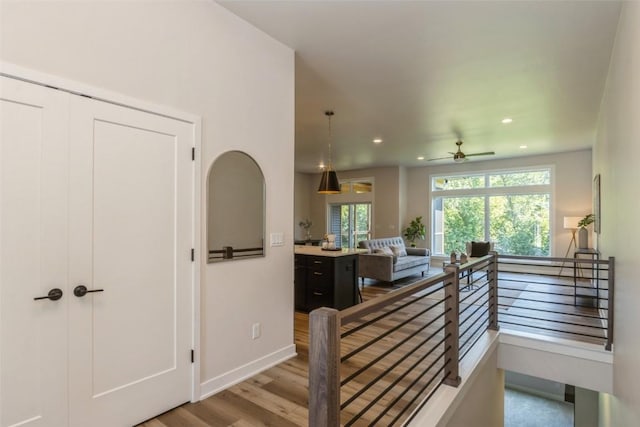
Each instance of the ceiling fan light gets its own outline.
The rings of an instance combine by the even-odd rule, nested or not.
[[[322,174],[320,184],[318,190],[318,194],[339,194],[341,191],[339,181],[336,172],[333,170],[325,170]]]
[[[465,161],[466,159],[465,157],[455,156],[454,157],[454,162],[459,163],[461,163]]]

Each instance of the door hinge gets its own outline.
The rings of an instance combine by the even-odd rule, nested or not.
[[[195,261],[195,250],[193,247],[191,250],[191,260],[192,262]]]
[[[195,357],[195,353],[193,349],[191,351],[191,363],[194,363]]]
[[[195,147],[192,147],[192,161],[195,161]]]

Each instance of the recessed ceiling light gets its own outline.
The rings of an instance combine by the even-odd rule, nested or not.
[[[373,143],[375,144],[379,144],[383,142],[383,140],[379,138],[375,138],[377,139],[373,139]]]
[[[423,156],[419,156],[418,158],[417,156],[417,160],[424,160],[424,157]]]
[[[506,124],[512,123],[513,119],[511,118],[507,117],[503,119],[502,118],[501,123]]]
[[[325,167],[324,163],[322,161],[318,166],[319,169],[324,169]]]
[[[529,147],[526,145],[520,145],[519,148],[522,149],[526,149]]]

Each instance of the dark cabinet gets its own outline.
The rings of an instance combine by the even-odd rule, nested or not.
[[[328,256],[319,256],[299,254],[295,254],[295,309],[303,311],[311,311],[320,307],[329,307],[341,310],[351,306],[357,303],[357,282],[358,260],[357,254],[351,254],[332,257]]]

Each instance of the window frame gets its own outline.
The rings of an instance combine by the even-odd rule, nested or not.
[[[484,197],[484,239],[488,241],[490,233],[490,197],[495,196],[532,195],[549,195],[549,256],[554,256],[554,237],[555,173],[555,165],[546,165],[533,165],[529,166],[447,173],[434,173],[429,175],[429,181],[428,185],[429,191],[430,239],[431,247],[434,252],[434,256],[447,256],[447,253],[435,253],[436,241],[436,221],[435,202],[436,198],[457,197]],[[549,184],[538,184],[494,187],[490,187],[490,176],[498,174],[534,172],[544,170],[549,171]],[[471,176],[483,176],[485,186],[477,188],[441,190],[435,188],[435,180],[440,178],[461,177],[469,177]]]

